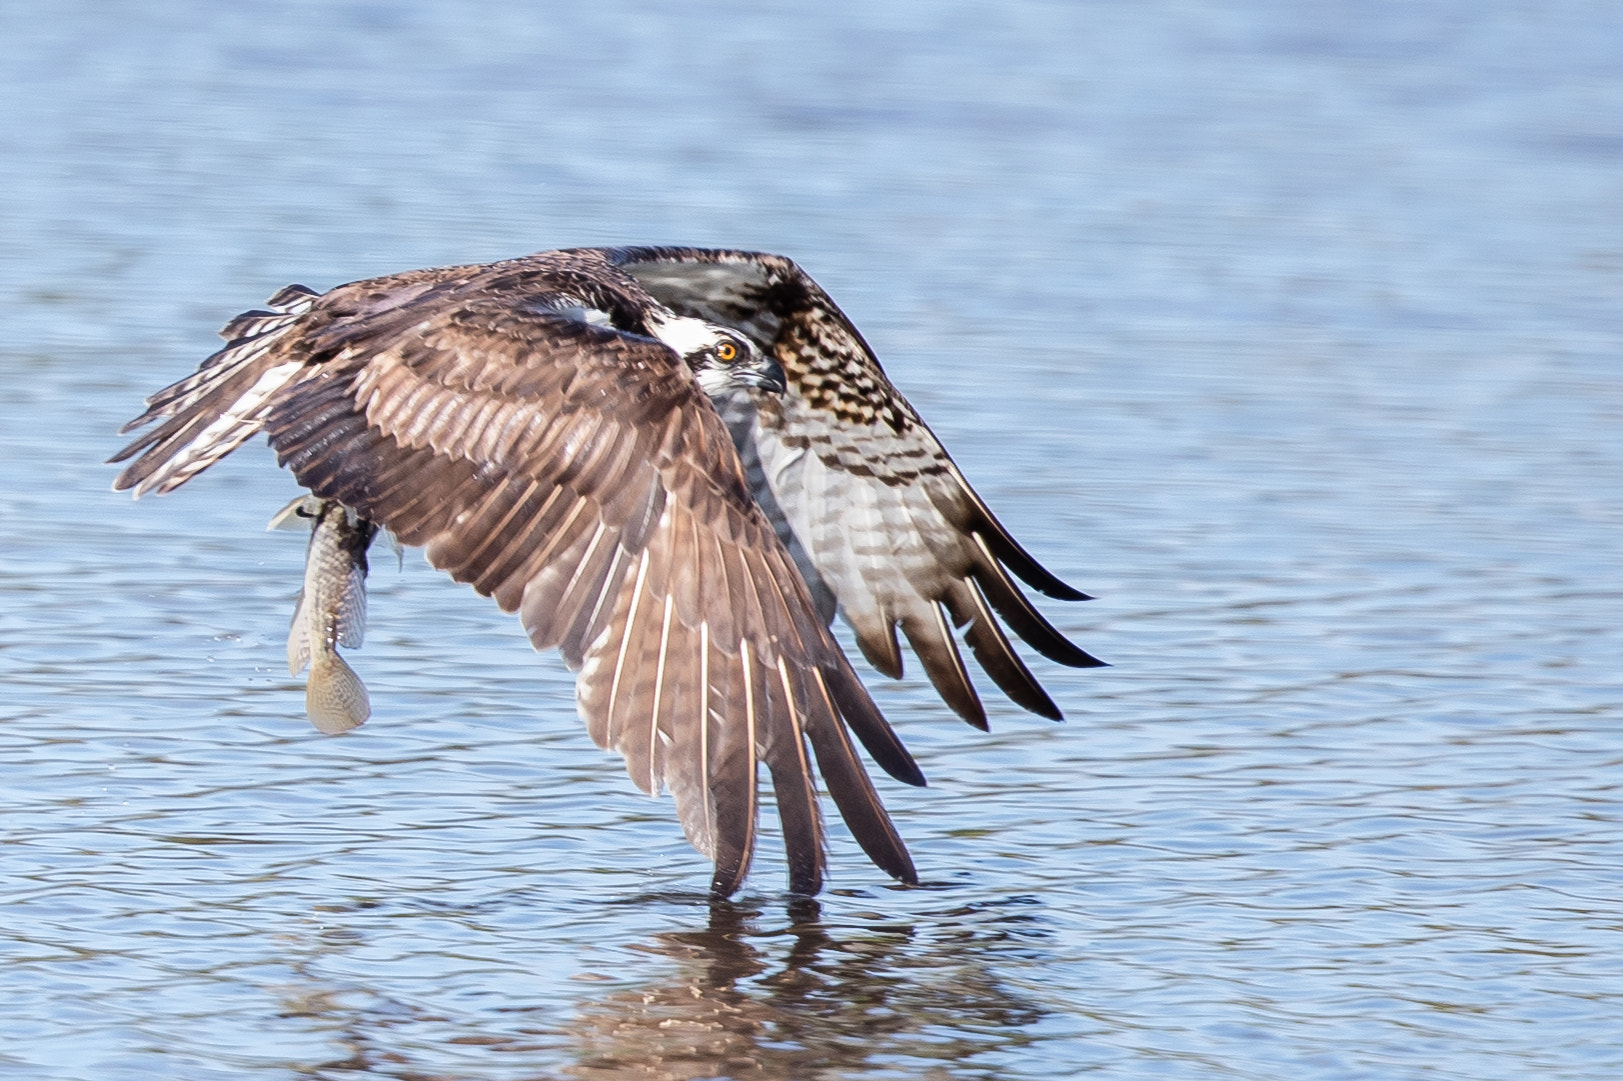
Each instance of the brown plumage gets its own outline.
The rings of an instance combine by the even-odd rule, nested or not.
[[[671,790],[688,839],[715,862],[714,892],[730,894],[747,874],[757,819],[758,764],[769,768],[796,893],[818,891],[825,861],[814,776],[819,774],[854,836],[877,865],[903,882],[917,881],[912,863],[856,754],[848,729],[893,778],[922,785],[922,776],[828,632],[836,608],[853,627],[864,655],[886,675],[901,675],[898,626],[946,703],[976,726],[987,723],[954,636],[957,627],[993,682],[1024,708],[1057,719],[1060,713],[1013,649],[994,613],[1043,655],[1073,667],[1099,664],[1049,625],[1014,584],[1010,572],[1055,598],[1083,598],[1039,566],[999,525],[833,303],[794,263],[777,255],[675,248],[556,251],[493,264],[416,271],[353,283],[320,295],[295,285],[226,326],[227,345],[191,376],[156,394],[128,429],[156,424],[113,459],[130,460],[114,488],[166,493],[260,431],[305,488],[426,550],[428,561],[518,614],[536,649],[557,648],[577,674],[577,704],[595,742],[622,753],[633,780],[646,791]]]

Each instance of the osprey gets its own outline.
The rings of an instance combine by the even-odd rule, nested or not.
[[[946,704],[983,731],[987,720],[957,644],[957,630],[990,680],[1022,708],[1058,720],[1061,714],[1012,647],[1002,623],[1048,659],[1077,668],[1102,664],[1065,638],[1031,605],[1010,574],[1054,599],[1088,599],[1041,567],[1003,528],[884,372],[859,333],[821,288],[788,257],[740,251],[642,247],[563,250],[487,264],[418,270],[346,284],[321,295],[296,284],[224,327],[227,345],[186,378],[157,393],[125,431],[161,421],[113,458],[131,461],[113,485],[139,494],[174,490],[260,431],[320,507],[330,504],[425,551],[429,562],[519,616],[536,650],[556,648],[577,676],[577,707],[596,743],[622,753],[633,781],[651,794],[670,790],[688,840],[714,862],[713,893],[730,895],[747,874],[758,822],[758,764],[770,772],[794,893],[816,894],[826,865],[815,775],[875,865],[907,884],[918,875],[849,738],[852,733],[892,778],[922,786],[925,778],[867,693],[829,629],[837,611],[870,664],[892,679],[902,675],[898,628]]]

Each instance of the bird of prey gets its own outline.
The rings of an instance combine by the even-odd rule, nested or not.
[[[1087,599],[1039,565],[994,517],[828,295],[786,256],[670,246],[557,250],[493,263],[411,271],[346,284],[323,294],[291,285],[220,332],[228,344],[187,377],[154,395],[125,431],[156,424],[112,459],[130,460],[113,487],[161,494],[180,486],[260,431],[315,502],[426,550],[428,562],[517,614],[537,650],[556,648],[576,675],[577,708],[598,745],[621,752],[633,781],[647,792],[671,791],[687,839],[714,862],[713,894],[731,895],[747,874],[758,824],[758,765],[766,764],[781,823],[792,893],[816,894],[826,866],[817,777],[872,862],[899,881],[916,883],[916,870],[854,749],[851,734],[892,778],[922,786],[923,774],[873,702],[829,630],[837,612],[871,665],[893,679],[903,674],[898,628],[948,707],[982,730],[987,720],[957,643],[959,634],[990,681],[1022,708],[1058,720],[1061,714],[1013,648],[1004,626],[1046,658],[1075,668],[1100,665],[1041,616],[1012,578],[1056,599]]]

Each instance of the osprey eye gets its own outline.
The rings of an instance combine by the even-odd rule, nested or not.
[[[715,357],[723,363],[730,363],[738,359],[740,351],[734,343],[729,341],[723,341],[715,347]]]

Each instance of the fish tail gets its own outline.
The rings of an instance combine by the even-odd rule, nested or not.
[[[324,734],[336,735],[357,727],[366,721],[370,715],[369,697],[364,685],[356,673],[334,650],[324,650],[314,657],[307,683],[306,698],[307,715],[316,729]]]

